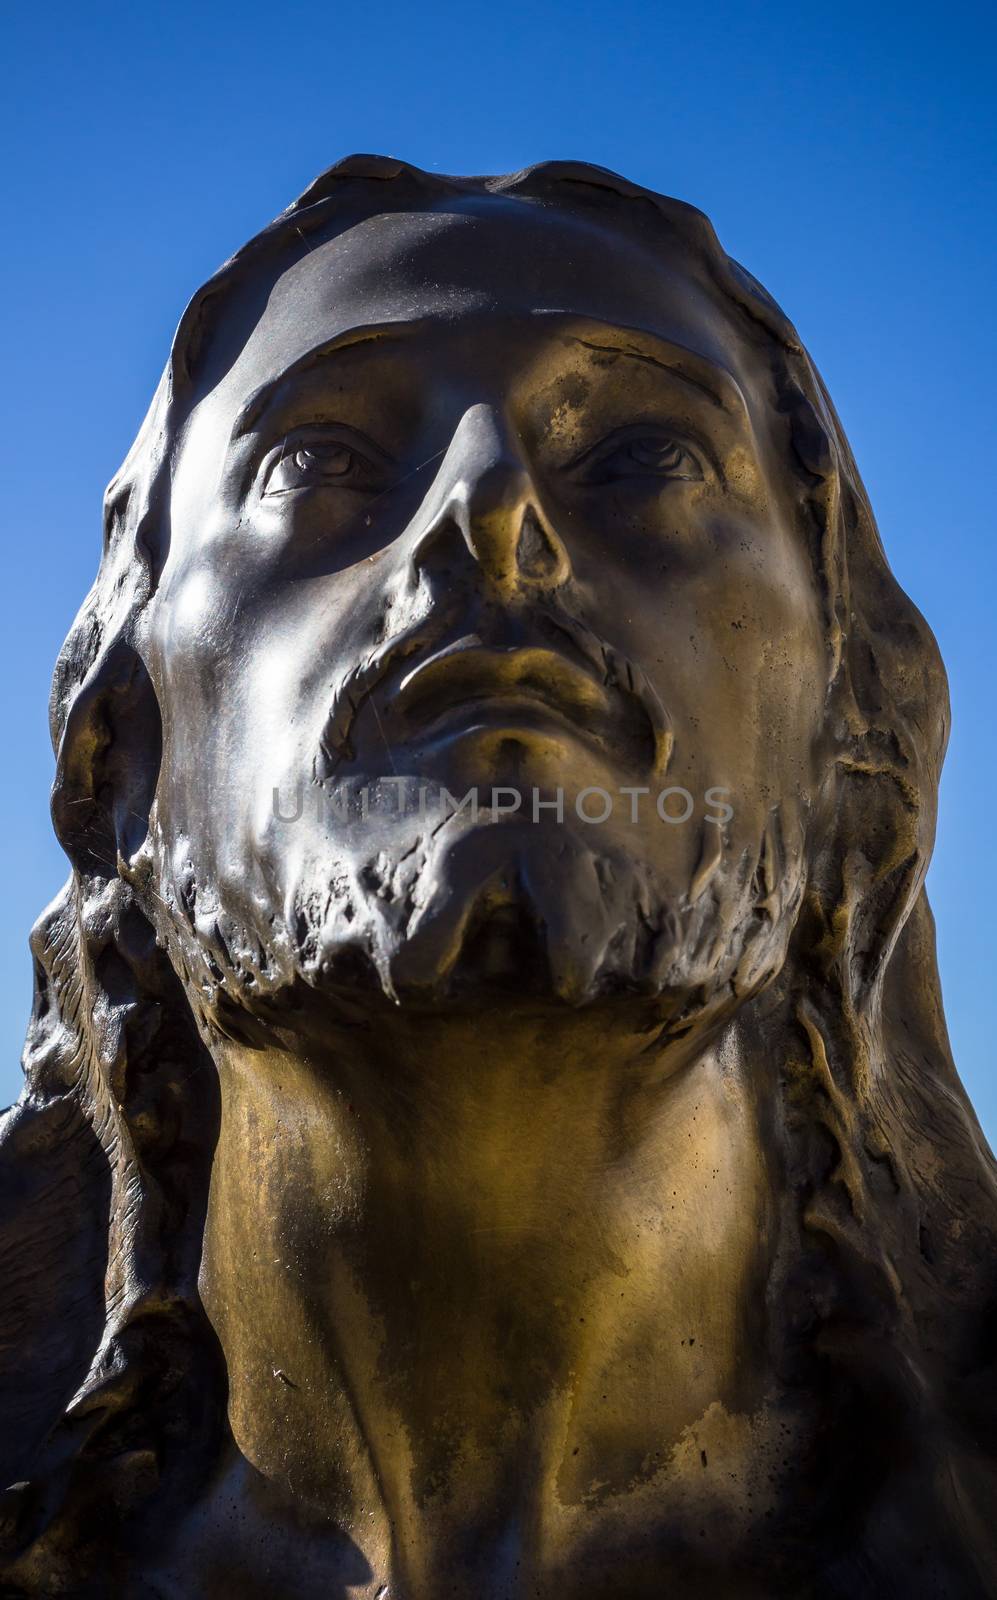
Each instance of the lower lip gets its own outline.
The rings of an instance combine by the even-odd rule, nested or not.
[[[415,717],[414,737],[428,737],[448,733],[452,736],[471,734],[480,729],[491,732],[504,729],[549,732],[552,725],[577,737],[592,736],[593,730],[557,707],[539,698],[523,696],[499,696],[455,704],[434,715],[423,724]]]

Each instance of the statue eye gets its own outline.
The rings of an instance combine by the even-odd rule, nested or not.
[[[631,432],[623,436],[617,435],[605,441],[587,454],[582,464],[588,482],[609,482],[627,478],[652,478],[687,481],[702,481],[703,472],[698,461],[689,448],[666,434]]]
[[[295,441],[286,439],[278,457],[269,468],[263,491],[265,495],[281,494],[304,488],[330,486],[364,489],[376,487],[379,468],[355,446],[336,436]]]
[[[627,446],[623,456],[625,462],[632,462],[635,466],[668,476],[691,476],[687,468],[692,467],[699,476],[692,458],[686,449],[671,440],[635,439]]]

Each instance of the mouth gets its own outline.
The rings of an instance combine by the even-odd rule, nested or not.
[[[612,718],[611,698],[605,686],[557,653],[547,649],[522,647],[499,649],[482,647],[476,638],[456,641],[405,675],[393,699],[392,711],[407,731],[428,736],[454,726],[542,726],[552,721],[569,728],[576,734],[609,734]]]
[[[440,618],[432,627],[426,620],[398,635],[358,666],[338,690],[322,739],[315,769],[320,780],[333,775],[341,762],[356,760],[354,724],[370,706],[379,737],[402,745],[448,743],[483,730],[533,733],[540,738],[566,738],[593,746],[627,769],[663,776],[674,747],[670,721],[642,670],[576,618],[539,614],[535,621],[554,645],[535,645],[521,639],[484,641],[477,630],[441,646]]]

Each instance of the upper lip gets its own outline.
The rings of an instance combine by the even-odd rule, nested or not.
[[[393,698],[393,710],[406,720],[415,719],[425,725],[449,711],[477,701],[497,703],[532,701],[588,728],[599,724],[611,712],[610,697],[604,684],[559,653],[546,648],[524,645],[497,648],[484,645],[476,637],[459,640],[440,650],[404,675]]]

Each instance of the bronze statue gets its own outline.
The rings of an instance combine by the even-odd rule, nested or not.
[[[948,1054],[924,882],[947,726],[945,677],[930,630],[892,577],[840,422],[791,324],[695,210],[586,164],[550,163],[507,178],[447,179],[378,157],[336,165],[195,295],[137,443],[107,496],[103,563],[57,665],[50,712],[58,762],[52,810],[73,874],[34,932],[36,989],[23,1096],[2,1125],[2,1595],[375,1600],[739,1600],[997,1595],[996,1169]]]

